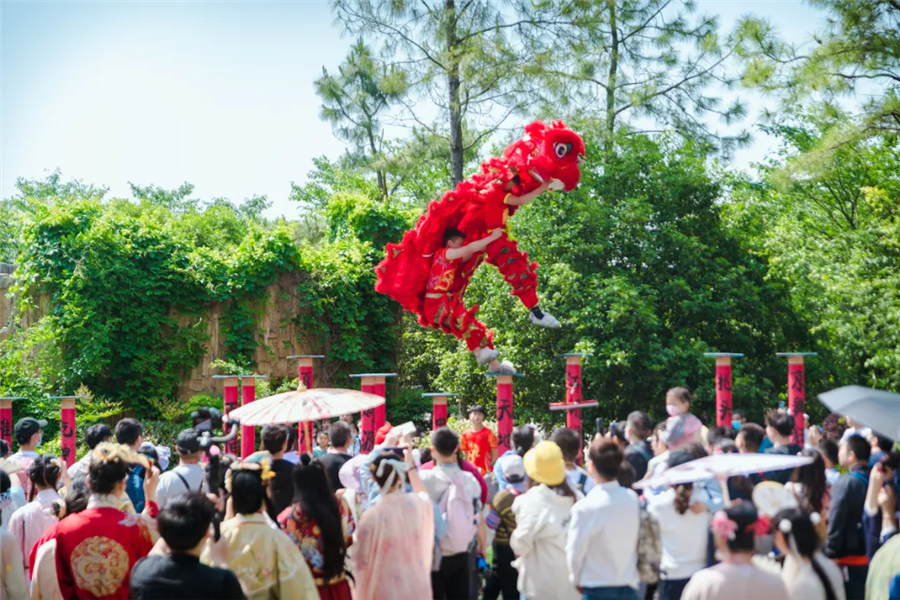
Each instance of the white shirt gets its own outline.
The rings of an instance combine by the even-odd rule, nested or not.
[[[566,469],[566,479],[570,487],[574,490],[580,491],[584,495],[588,494],[595,485],[595,483],[592,478],[585,469],[578,467],[570,470]],[[583,486],[579,488],[578,484],[582,481],[582,477],[584,477]]]
[[[789,596],[793,600],[825,600],[826,596],[825,588],[809,561],[797,559],[794,555],[789,553],[785,558],[781,576]],[[846,600],[846,594],[842,574],[840,568],[822,554],[818,552],[815,557],[817,564],[824,571],[837,600]]]
[[[706,566],[707,554],[707,540],[710,518],[710,512],[696,514],[689,510],[680,515],[674,506],[677,491],[671,488],[656,496],[649,496],[647,510],[659,523],[662,548],[660,568],[663,579],[671,580],[686,579]]]
[[[62,499],[54,489],[46,489],[37,493],[35,499],[17,510],[12,515],[9,522],[8,531],[15,536],[23,559],[23,567],[28,570],[28,559],[34,545],[49,527],[56,523],[57,519],[50,511],[53,501]]]
[[[637,494],[614,481],[599,484],[583,499],[574,506],[567,536],[566,555],[571,581],[575,586],[584,588],[630,586],[636,588],[640,585],[637,569],[637,548],[639,529],[639,503]]]
[[[78,476],[82,474],[86,474],[88,469],[90,458],[92,452],[88,452],[85,456],[68,468],[68,476],[74,480]]]
[[[203,485],[205,474],[203,467],[198,463],[191,463],[193,464],[180,465],[171,470],[164,473],[160,476],[157,492],[157,504],[161,509],[167,500],[167,499],[191,492],[205,491],[205,485]],[[190,488],[189,490],[179,476],[179,474],[186,480]]]

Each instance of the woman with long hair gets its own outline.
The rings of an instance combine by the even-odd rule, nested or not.
[[[23,560],[24,570],[29,571],[29,557],[35,544],[57,520],[52,510],[54,504],[62,500],[56,490],[58,482],[65,468],[54,455],[45,454],[37,457],[29,464],[27,469],[31,484],[31,501],[19,509],[11,516],[8,529],[16,537]]]
[[[678,600],[692,575],[706,566],[709,523],[712,515],[706,510],[694,510],[690,507],[695,502],[693,484],[688,483],[675,486],[657,495],[648,495],[647,511],[659,524],[662,552],[660,564],[660,600]],[[691,454],[683,450],[671,452],[668,462],[669,468],[694,460]]]
[[[815,525],[819,517],[818,513],[807,514],[799,508],[788,508],[777,513],[772,521],[773,542],[785,559],[782,572],[782,579],[791,598],[799,600],[845,600],[846,596],[842,575],[838,567],[819,552],[820,542]]]
[[[295,495],[293,504],[284,510],[278,517],[278,524],[299,549],[312,572],[322,600],[351,600],[352,596],[346,574],[345,565],[347,548],[351,545],[355,525],[348,503],[342,498],[338,499],[329,485],[324,467],[318,459],[314,460],[307,454],[303,454],[293,472]]]
[[[766,534],[769,528],[768,518],[759,518],[755,506],[748,502],[740,502],[713,515],[711,526],[721,562],[715,566],[700,570],[693,575],[682,593],[682,600],[788,600],[787,591],[779,576],[768,572],[754,565],[752,561],[756,536]]]
[[[816,530],[823,541],[827,531],[826,517],[829,513],[830,507],[830,491],[827,484],[824,459],[816,449],[806,447],[800,454],[813,459],[812,463],[803,466],[795,470],[790,481],[786,483],[784,487],[786,507],[797,507],[808,515],[815,513],[821,516],[816,525]]]
[[[510,546],[517,559],[511,564],[518,570],[518,588],[524,598],[534,600],[544,598],[575,599],[580,597],[575,587],[571,584],[566,559],[566,536],[572,508],[581,496],[570,487],[566,479],[566,465],[561,449],[554,442],[542,441],[524,455],[524,464],[530,487],[527,492],[515,499],[512,509],[517,525],[510,538]]]
[[[268,499],[265,485],[272,475],[267,460],[257,463],[233,463],[224,478],[234,516],[220,524],[221,536],[226,540],[230,556],[228,567],[238,578],[245,593],[250,600],[292,599],[314,600],[320,597],[311,573],[303,557],[288,537],[279,530],[271,526],[266,514]],[[210,561],[211,547],[207,546],[201,558],[207,565]]]

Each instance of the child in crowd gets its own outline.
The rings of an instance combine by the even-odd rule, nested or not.
[[[497,451],[498,441],[496,435],[488,428],[484,427],[485,409],[479,405],[471,408],[468,414],[471,425],[471,428],[463,433],[460,443],[460,448],[466,455],[467,460],[474,464],[482,475],[486,475],[490,472],[497,457]]]
[[[566,478],[571,488],[586,496],[595,484],[586,470],[576,464],[577,457],[582,444],[577,431],[564,427],[560,427],[553,434],[550,440],[558,445],[562,452],[566,468]]]
[[[491,501],[491,509],[486,519],[487,526],[496,531],[493,543],[493,567],[485,586],[484,593],[484,600],[496,600],[502,591],[504,600],[519,600],[519,593],[517,587],[518,572],[512,565],[515,556],[510,546],[510,538],[516,527],[516,518],[512,511],[512,507],[514,500],[527,490],[528,484],[523,459],[517,455],[511,455],[502,462],[504,484]]]
[[[326,455],[328,450],[329,442],[329,434],[325,431],[320,431],[316,437],[317,445],[313,450],[313,458],[319,458]]]
[[[669,416],[666,422],[667,444],[669,450],[677,450],[688,444],[701,443],[702,439],[701,433],[703,425],[697,417],[690,413],[691,402],[696,398],[687,388],[677,387],[669,390],[666,395],[666,409]]]

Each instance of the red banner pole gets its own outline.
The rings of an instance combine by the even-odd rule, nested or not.
[[[582,356],[578,355],[566,355],[566,402],[569,404],[576,404],[581,402],[583,398],[582,393]],[[567,410],[566,427],[577,432],[579,441],[583,439],[581,413],[580,409]],[[579,462],[581,462],[581,450],[579,446]]]
[[[4,439],[12,448],[13,416],[13,412],[12,405],[13,401],[26,399],[22,397],[0,397],[0,438]]]
[[[788,360],[788,408],[794,419],[794,427],[791,437],[794,444],[803,447],[805,442],[805,422],[804,418],[805,408],[805,356],[817,356],[817,353],[777,353],[778,356],[785,356]]]
[[[361,422],[362,422],[360,453],[367,454],[373,450],[375,445],[375,435],[377,430],[376,423],[376,409],[369,409],[362,412]],[[368,377],[364,376],[361,380],[361,391],[368,393],[374,393],[373,389],[375,381],[373,377]]]
[[[375,408],[375,429],[376,431],[385,425],[386,421],[386,402]],[[372,393],[386,399],[386,393],[385,376],[377,376],[370,392]]]
[[[314,389],[314,359],[319,358],[324,358],[324,355],[297,355],[286,357],[289,359],[298,359],[298,377],[299,385],[307,389]],[[302,422],[298,424],[298,452],[303,453],[312,453],[315,446],[315,441],[312,434],[313,429],[311,422]]]
[[[61,434],[61,457],[68,467],[72,466],[76,460],[76,397],[66,397],[61,399],[61,422],[60,426]]]
[[[743,354],[735,353],[705,353],[704,356],[710,357],[714,357],[716,361],[715,374],[716,408],[716,424],[721,427],[730,428],[732,419],[732,368],[731,361],[733,357],[743,357]]]
[[[434,431],[442,427],[446,426],[448,417],[448,398],[451,396],[456,396],[456,394],[450,394],[441,392],[435,393],[424,393],[423,397],[431,398],[432,402],[432,430]]]
[[[241,426],[241,459],[244,460],[256,451],[256,428],[253,426]],[[257,378],[263,378],[263,376],[247,376],[241,378],[241,402],[243,407],[255,401],[256,397],[256,389],[255,382]]]
[[[511,448],[511,434],[513,427],[513,387],[512,383],[513,379],[511,375],[504,375],[502,374],[497,376],[496,385],[497,409],[498,446],[497,453],[500,456]]]
[[[227,377],[224,381],[224,409],[227,414],[239,408],[239,381],[237,377]],[[239,442],[237,437],[236,439],[225,444],[223,450],[227,454],[237,456],[239,451]]]

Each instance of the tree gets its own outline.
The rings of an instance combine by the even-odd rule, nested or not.
[[[466,152],[488,137],[528,101],[528,96],[515,86],[523,62],[522,45],[508,36],[534,24],[529,15],[508,10],[509,3],[487,0],[469,0],[459,3],[455,0],[401,0],[386,2],[367,0],[335,0],[334,9],[338,19],[350,34],[378,39],[383,55],[393,59],[395,67],[405,69],[411,90],[431,100],[443,113],[440,118],[432,118],[430,107],[409,99],[403,99],[400,123],[409,124],[443,138],[450,145],[451,187],[462,181]],[[473,131],[467,134],[467,124]]]
[[[832,130],[831,135],[823,137],[817,150],[829,150],[857,139],[887,131],[900,133],[900,3],[895,0],[871,0],[856,2],[840,0],[811,0],[811,4],[827,11],[829,15],[824,31],[814,36],[814,43],[798,47],[779,39],[770,23],[762,19],[746,18],[742,24],[743,36],[740,52],[745,60],[744,85],[781,94],[783,107],[791,109],[808,100],[824,101],[828,107],[834,107],[839,97],[861,94],[866,96],[853,127]]]
[[[670,127],[688,139],[699,140],[727,151],[750,140],[746,130],[732,135],[717,131],[708,121],[708,117],[718,117],[726,124],[734,123],[745,115],[745,106],[738,100],[724,107],[720,98],[707,92],[711,84],[732,85],[736,78],[728,72],[729,62],[735,51],[734,39],[721,40],[717,18],[704,15],[694,16],[695,1],[677,3],[672,0],[560,0],[540,3],[534,20],[552,25],[529,28],[527,34],[536,60],[526,71],[543,80],[539,88],[546,110],[567,109],[574,112],[593,111],[593,106],[602,105],[604,153],[608,155],[613,148],[615,127],[629,121],[639,127],[650,122],[650,129]]]
[[[388,186],[388,175],[383,164],[378,164],[382,156],[384,140],[381,118],[407,91],[405,72],[395,66],[379,62],[372,56],[369,48],[360,39],[352,48],[345,62],[339,66],[337,75],[331,75],[323,66],[323,76],[315,81],[316,92],[322,99],[321,117],[330,123],[337,137],[349,143],[352,150],[349,154],[363,164],[374,170],[382,199],[387,199],[396,188]]]

